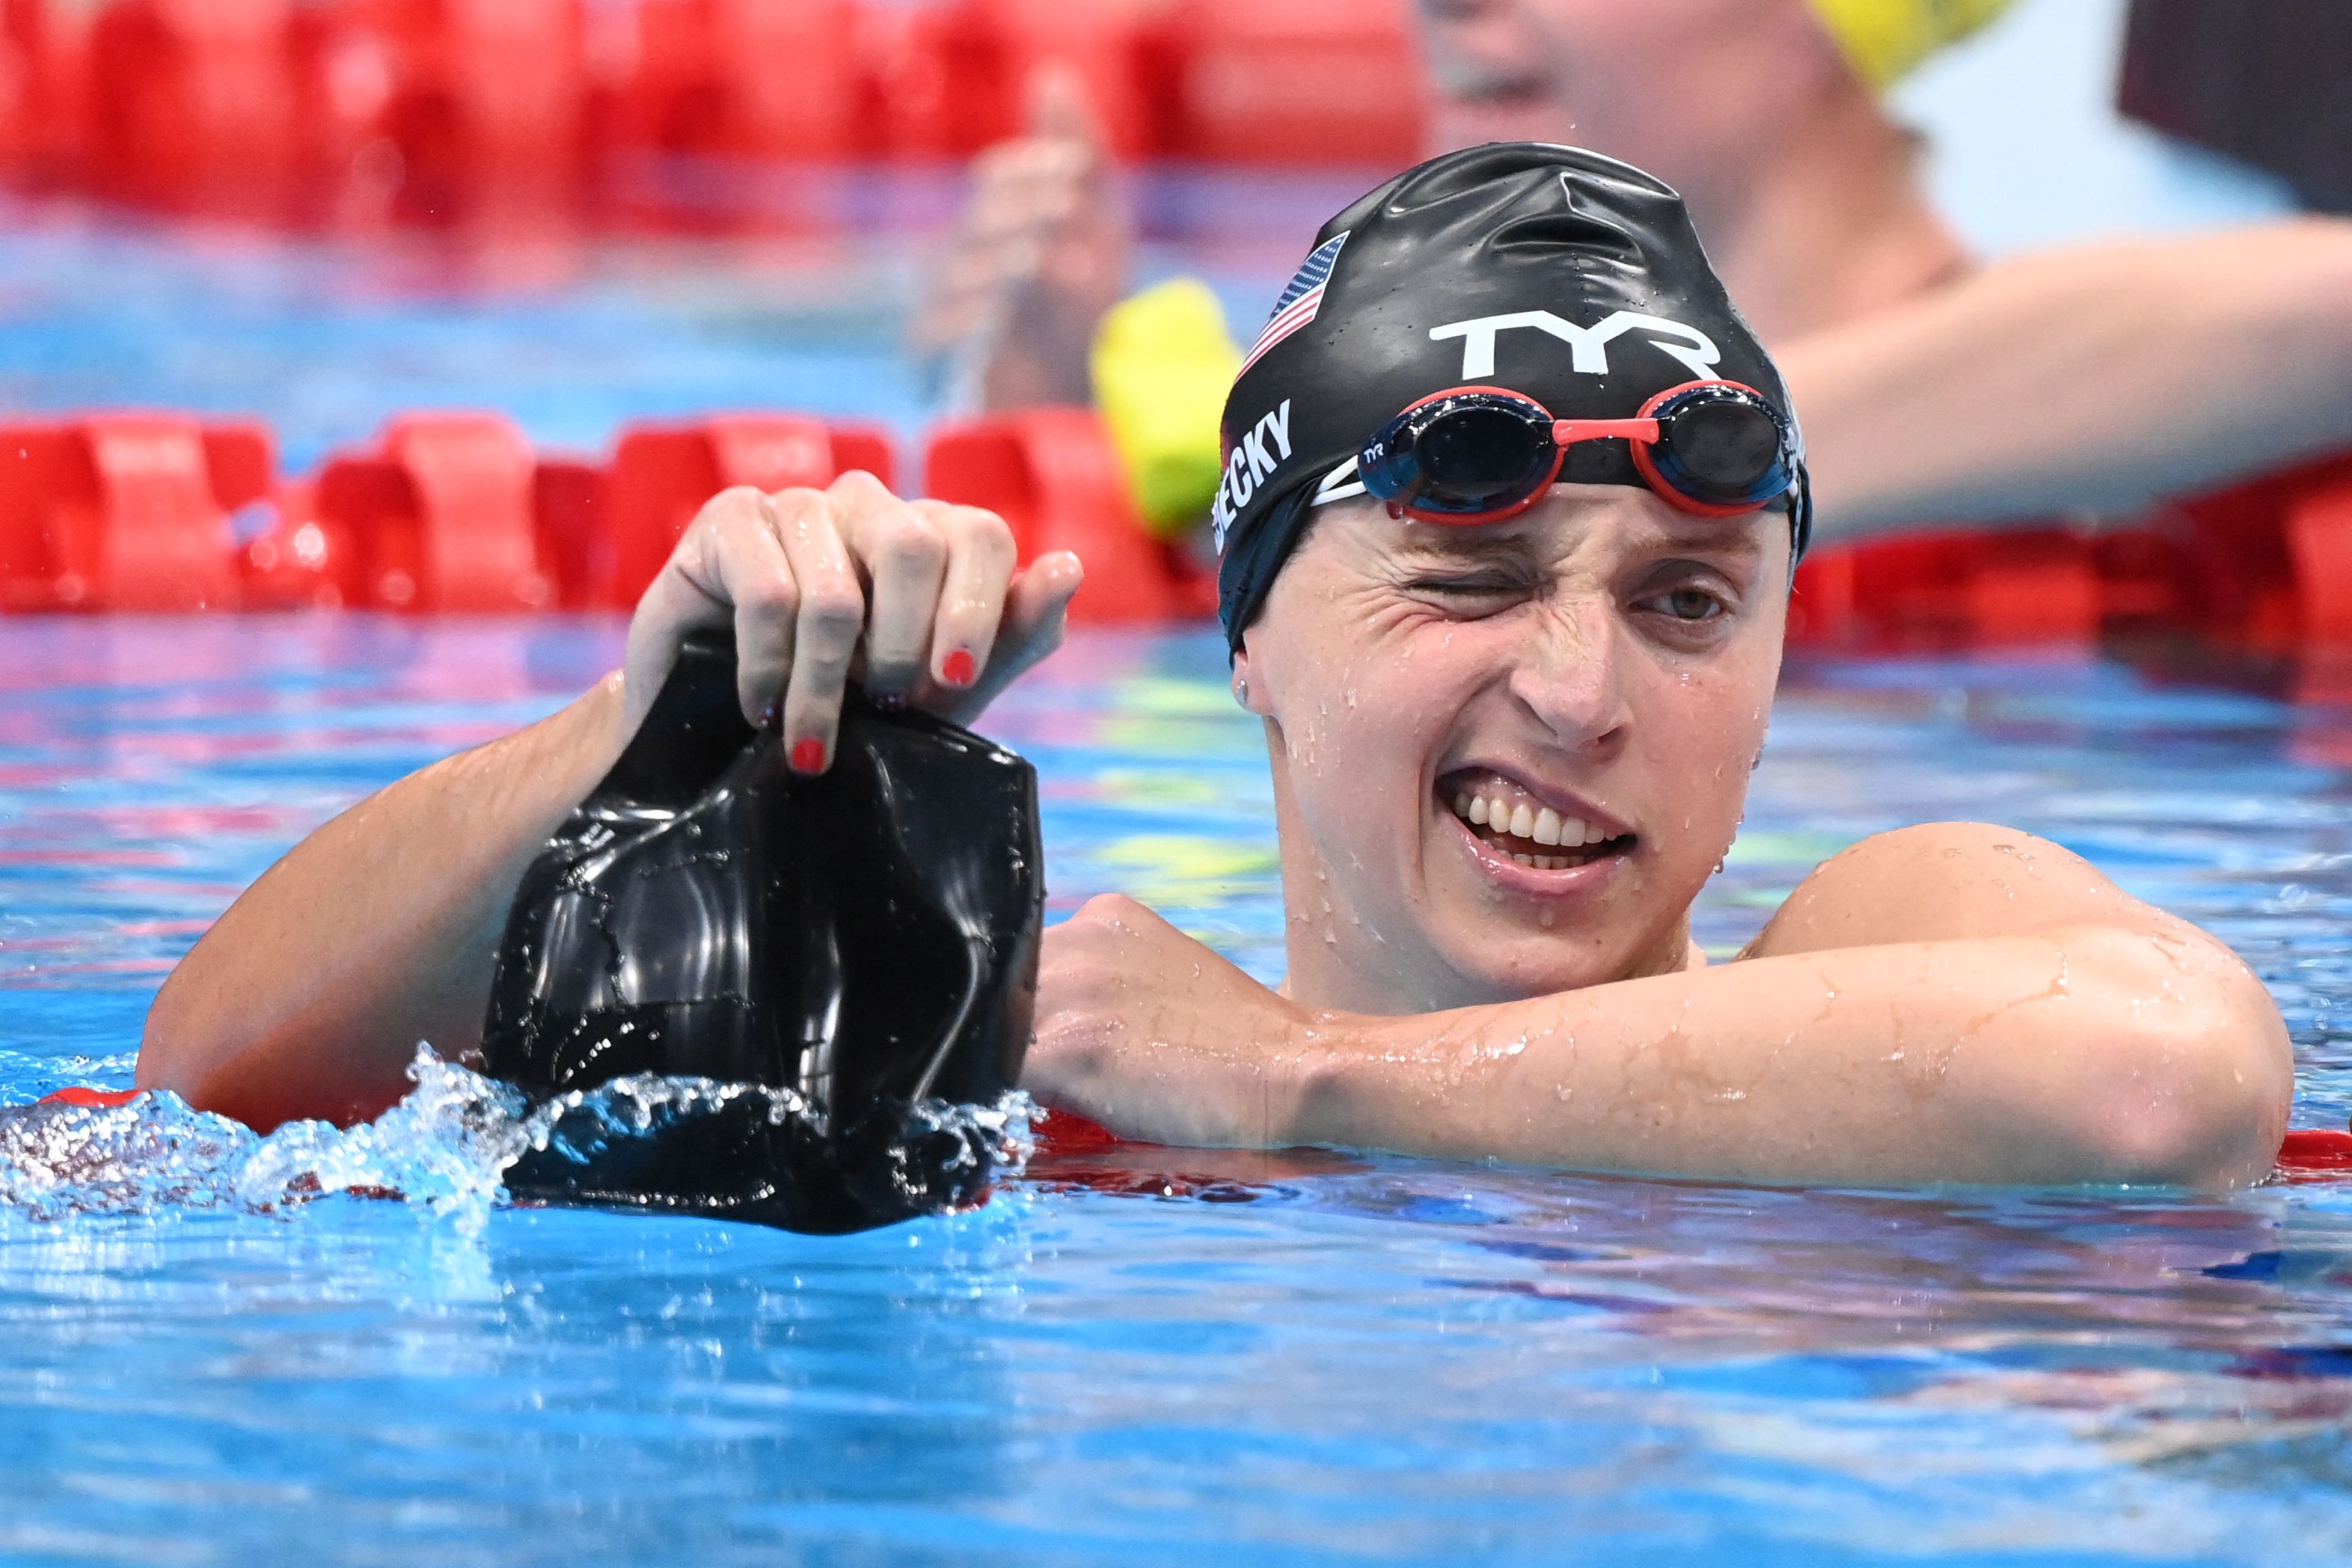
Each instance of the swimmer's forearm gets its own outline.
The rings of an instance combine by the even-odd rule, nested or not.
[[[1769,958],[1417,1019],[1326,1018],[1298,1066],[1292,1141],[1642,1173],[1789,1184],[2054,1183],[2242,1184],[2266,1174],[2284,1131],[2293,1072],[2283,1027],[2251,974],[2200,953],[2168,953],[2127,931],[2092,927],[1998,939],[1899,943]]]
[[[626,742],[621,680],[617,674],[542,723],[433,765],[362,801],[301,843],[248,889],[166,980],[149,1016],[137,1080],[262,1127],[309,1116],[347,1121],[375,1114],[406,1091],[405,1071],[421,1040],[453,1059],[477,1051],[502,924],[520,877],[561,820],[609,769]]]
[[[2074,249],[2001,263],[1919,302],[1787,344],[1780,360],[1805,424],[1823,539],[1835,541],[1948,523],[2032,522],[2084,513],[2127,519],[2160,501],[2352,447],[2352,224],[2315,219],[2233,233]]]

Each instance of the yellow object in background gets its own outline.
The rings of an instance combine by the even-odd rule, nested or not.
[[[1220,423],[1225,397],[1240,368],[1243,353],[1229,335],[1222,307],[1213,291],[1196,279],[1180,279],[1156,286],[1125,300],[1105,316],[1093,342],[1091,366],[1097,402],[1124,466],[1138,509],[1156,536],[1178,536],[1208,510],[1222,476]]]
[[[1962,39],[2000,16],[2014,0],[1812,0],[1814,6],[1860,76],[1875,90],[1884,90],[1943,47]]]

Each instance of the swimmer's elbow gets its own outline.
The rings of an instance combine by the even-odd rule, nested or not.
[[[180,971],[175,969],[162,986],[147,1015],[134,1071],[134,1081],[139,1089],[167,1089],[195,1104],[194,1091],[201,1078],[200,1065],[205,1056],[202,1020],[192,1016],[186,999],[186,988],[178,984]]]
[[[2263,318],[2257,341],[2267,342],[2274,366],[2300,367],[2305,374],[2320,382],[2328,395],[2327,406],[2310,413],[2335,416],[2336,435],[2352,404],[2352,222],[2331,218],[2307,218],[2264,231],[2276,247],[2276,260],[2263,276],[2269,286],[2247,304]]]
[[[2293,1058],[2284,1021],[2263,985],[2231,952],[2202,935],[2185,969],[2179,955],[2144,934],[2116,931],[2092,963],[2084,990],[2096,1036],[2078,1051],[2084,1072],[2066,1113],[2087,1165],[2101,1181],[2212,1189],[2251,1184],[2270,1173],[2284,1137],[2293,1089]]]
[[[147,1016],[134,1072],[134,1083],[140,1089],[169,1091],[196,1109],[237,1114],[224,1100],[234,1097],[228,1089],[229,1069],[238,1053],[238,1040],[232,1037],[221,1008],[205,1006],[202,985],[188,982],[184,966],[166,979]]]

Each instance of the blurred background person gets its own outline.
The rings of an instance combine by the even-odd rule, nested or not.
[[[1787,369],[1811,451],[1824,539],[1833,542],[1918,529],[2134,516],[2162,501],[2352,447],[2352,224],[2309,216],[2195,235],[2051,247],[1986,263],[1973,258],[1927,194],[1920,138],[1889,110],[1886,90],[1921,63],[2010,9],[2008,0],[1423,0],[1421,15],[1444,146],[1517,137],[1575,142],[1655,171],[1685,194],[1719,268]],[[1131,227],[1079,96],[1059,89],[1039,93],[1033,135],[989,153],[918,343],[956,367],[968,406],[1099,401],[1151,525],[1179,531],[1204,512],[1219,468],[1210,368],[1240,363],[1204,290],[1181,281],[1109,304],[1129,259]]]

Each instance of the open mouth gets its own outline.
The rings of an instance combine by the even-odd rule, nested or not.
[[[1638,836],[1565,813],[1532,799],[1525,791],[1486,770],[1474,770],[1438,780],[1438,797],[1475,837],[1498,855],[1537,871],[1574,869],[1633,849]]]

